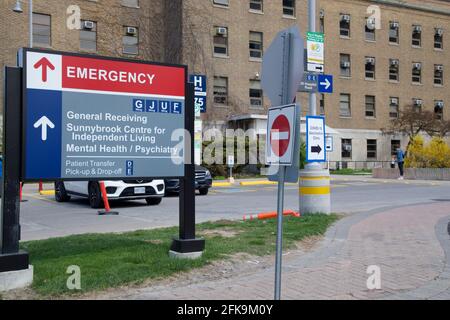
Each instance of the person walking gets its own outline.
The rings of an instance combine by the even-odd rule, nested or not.
[[[397,162],[400,173],[399,181],[400,180],[404,180],[404,164],[405,154],[401,148],[399,148],[397,149],[396,158]]]

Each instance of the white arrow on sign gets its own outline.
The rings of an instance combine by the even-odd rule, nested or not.
[[[36,128],[42,127],[41,130],[41,137],[42,141],[46,141],[47,139],[47,129],[48,127],[52,129],[56,128],[55,127],[54,123],[49,119],[45,116],[43,116],[34,124],[34,128],[38,129]]]
[[[321,82],[320,85],[325,86],[325,89],[328,90],[331,85],[331,83],[326,77],[325,82]]]

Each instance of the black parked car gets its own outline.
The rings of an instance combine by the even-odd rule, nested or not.
[[[199,191],[201,195],[208,195],[209,190],[212,186],[212,178],[211,174],[208,169],[197,165],[195,167],[195,187]],[[180,190],[180,181],[177,179],[165,179],[165,189],[166,195],[179,194]]]

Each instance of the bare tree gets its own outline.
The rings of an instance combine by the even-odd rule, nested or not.
[[[384,135],[404,135],[408,137],[410,141],[407,148],[409,148],[412,138],[418,134],[425,133],[431,136],[436,136],[445,137],[450,131],[450,121],[441,120],[437,118],[434,112],[429,111],[417,110],[412,106],[406,106],[400,113],[398,118],[392,120],[387,128],[383,128],[382,131]]]

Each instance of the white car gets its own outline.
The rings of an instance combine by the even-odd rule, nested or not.
[[[148,205],[156,205],[160,204],[165,193],[165,185],[164,180],[126,180],[122,181],[104,181],[107,194],[109,200],[134,200],[145,199]],[[100,208],[103,204],[102,196],[99,182],[93,181],[78,181],[74,182],[68,181],[55,181],[55,198],[57,202],[66,202],[70,200],[72,196],[87,198],[92,208]]]

